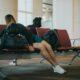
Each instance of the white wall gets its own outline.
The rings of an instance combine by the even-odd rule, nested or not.
[[[73,27],[74,31],[74,38],[80,38],[80,0],[74,0],[74,29]]]
[[[0,24],[5,24],[5,22],[4,18],[6,14],[11,14],[16,17],[14,18],[17,18],[17,0],[0,0]]]
[[[75,38],[80,38],[80,0],[53,0],[53,18],[54,28],[62,29],[66,29],[68,31],[70,38],[74,39]],[[76,40],[76,45],[80,45],[80,40],[78,40],[77,42]]]
[[[73,25],[74,23],[73,32],[73,36],[74,34],[73,38],[80,38],[80,0],[74,0],[74,20]],[[76,40],[76,45],[79,45],[80,47],[80,40]]]
[[[66,29],[68,32],[71,38],[72,36],[73,38],[72,29],[72,0],[53,0],[53,18],[54,28],[62,29]]]

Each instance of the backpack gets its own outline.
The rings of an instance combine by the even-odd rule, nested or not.
[[[12,24],[11,27],[5,28],[3,33],[1,37],[0,38],[0,47],[3,48],[24,48],[26,44],[27,46],[29,44],[27,38],[23,35],[18,32],[18,28],[16,27],[19,27],[15,24]],[[20,28],[20,25],[19,26]]]
[[[55,30],[51,30],[46,33],[43,37],[43,39],[47,41],[51,46],[52,48],[56,48],[60,47],[60,45],[57,34],[56,35],[56,30],[54,29]]]
[[[25,46],[26,44],[27,46],[28,42],[26,38],[22,35],[14,35],[16,36],[8,35],[4,34],[1,39],[1,44],[2,48],[7,48],[5,47],[10,48],[24,48]]]

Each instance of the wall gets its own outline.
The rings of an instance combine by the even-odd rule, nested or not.
[[[79,38],[80,36],[80,0],[74,0],[74,28],[73,26],[74,34],[74,38]]]
[[[72,0],[53,0],[53,18],[54,28],[62,29],[66,29],[68,32],[71,38],[73,37],[72,30],[72,25],[73,27],[72,22]]]
[[[54,28],[62,29],[66,29],[68,31],[70,38],[75,39],[76,38],[80,38],[80,0],[53,0],[53,18]],[[76,45],[80,45],[80,40],[77,40],[76,43]]]
[[[74,2],[74,9],[73,13],[74,11],[74,15],[73,26],[74,24],[73,29],[73,36],[74,34],[73,38],[80,38],[80,0],[73,0]],[[76,45],[80,45],[80,39],[79,39],[77,40],[76,41]]]
[[[5,22],[4,18],[6,14],[13,14],[16,19],[17,19],[17,2],[19,1],[15,0],[0,0],[0,24],[5,24]],[[42,0],[33,0],[33,18],[37,16],[41,16],[42,18]]]
[[[17,0],[0,0],[0,24],[5,24],[5,22],[4,18],[6,14],[12,14],[16,19],[17,17]]]
[[[42,17],[42,0],[33,0],[33,18],[36,17]]]

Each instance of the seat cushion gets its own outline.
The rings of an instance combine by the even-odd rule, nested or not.
[[[58,29],[56,29],[56,30],[60,44],[61,47],[71,47],[71,44],[69,36],[66,30]]]

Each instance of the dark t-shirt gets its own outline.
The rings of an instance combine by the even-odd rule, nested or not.
[[[33,35],[34,39],[34,41],[39,43],[43,41],[44,40],[36,35]]]

